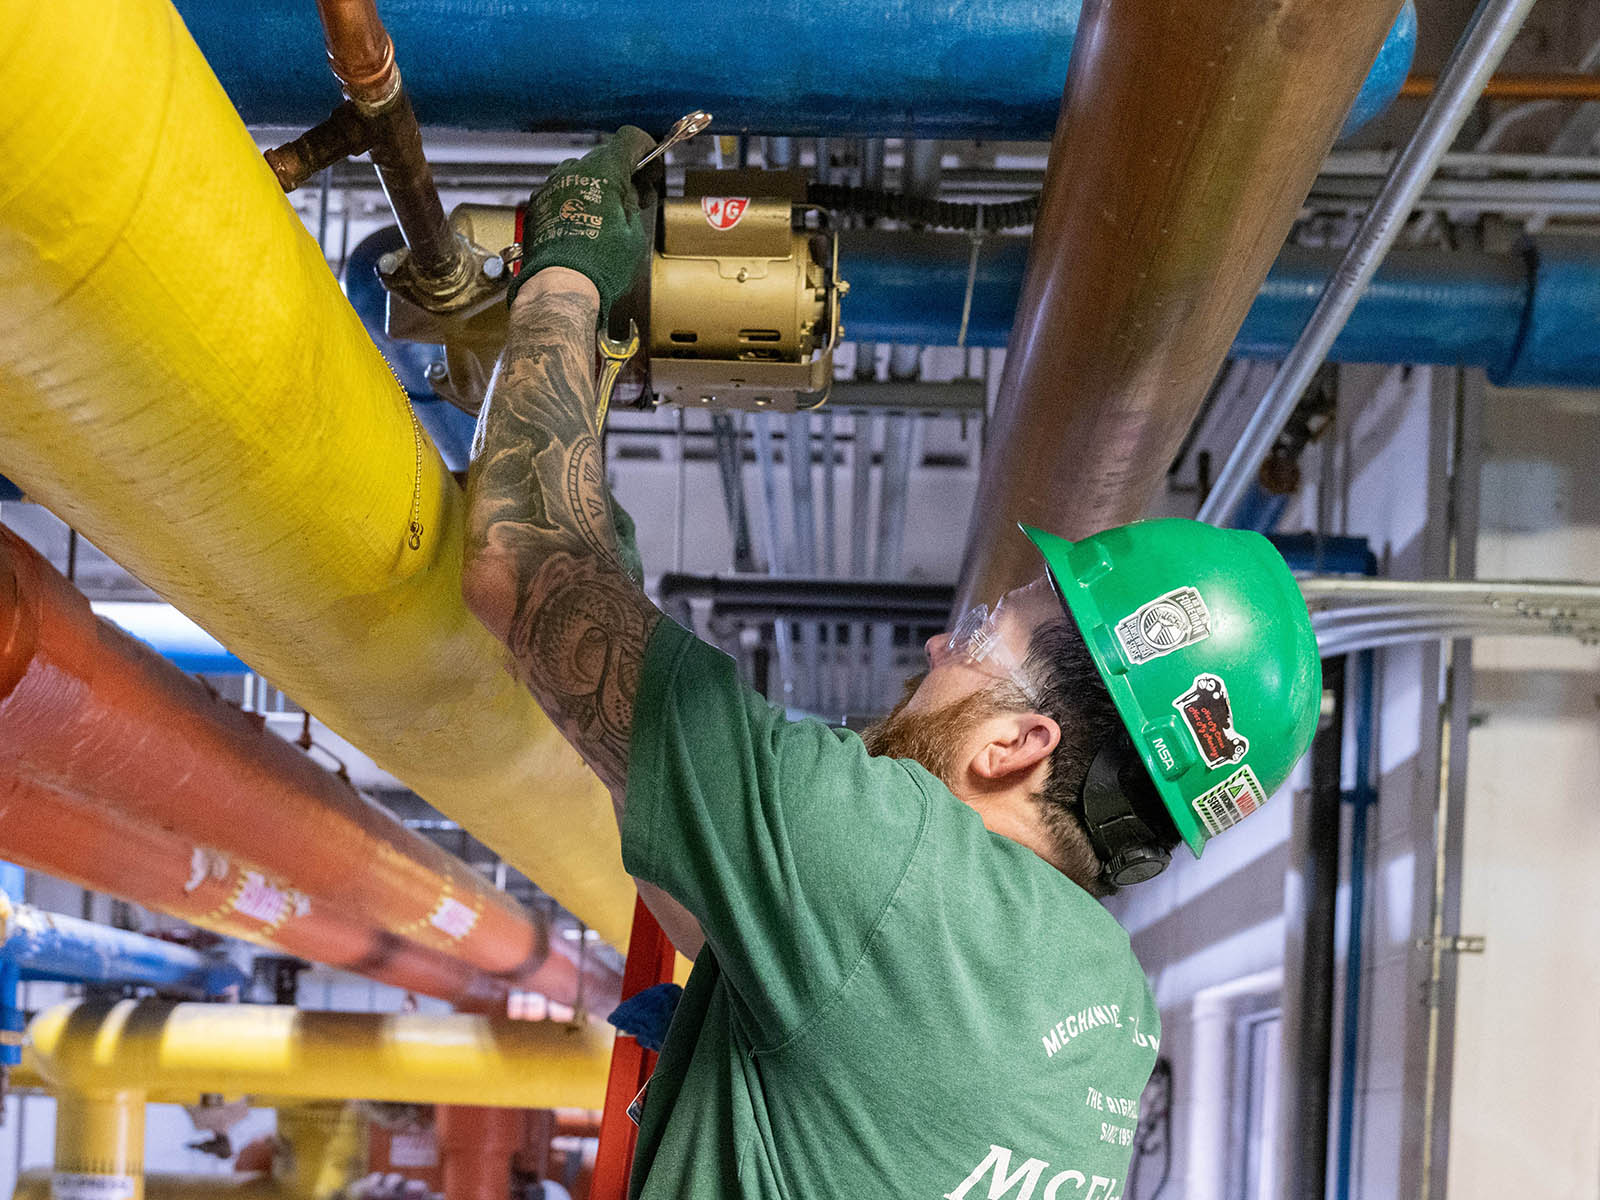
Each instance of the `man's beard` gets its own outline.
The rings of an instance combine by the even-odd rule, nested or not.
[[[1015,707],[1004,703],[1005,687],[991,688],[976,692],[931,711],[908,713],[904,710],[924,677],[918,676],[908,681],[903,696],[887,716],[863,730],[860,735],[868,752],[875,756],[914,759],[954,791],[961,765],[957,759],[978,722]]]

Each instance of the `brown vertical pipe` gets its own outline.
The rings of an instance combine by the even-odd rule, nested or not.
[[[447,221],[422,145],[420,130],[395,61],[394,46],[379,17],[375,0],[317,0],[330,66],[349,97],[367,119],[371,157],[411,254],[418,278],[429,291],[445,296],[458,292],[466,285],[472,262]]]
[[[546,1179],[550,1173],[551,1143],[557,1132],[557,1114],[553,1109],[527,1110],[523,1142],[513,1160],[515,1168],[524,1174],[540,1180]]]
[[[437,949],[517,985],[529,981],[548,953],[548,934],[532,914],[445,851],[413,832],[285,741],[113,625],[93,617],[88,601],[19,537],[0,528],[0,771],[116,810],[138,823],[182,832],[198,843],[258,861],[266,870],[345,912],[358,913],[388,933]]]
[[[1014,525],[1026,520],[1072,539],[1141,516],[1158,487],[1399,9],[1396,0],[1087,0],[1082,12],[969,533],[958,606],[991,600],[1038,571],[1036,555]]]
[[[392,986],[448,1000],[474,1012],[503,1010],[508,984],[467,964],[378,929],[369,922],[336,911],[251,863],[202,846],[173,833],[140,826],[25,779],[0,776],[0,856],[85,888],[121,898],[224,935],[361,974]]]
[[[444,1183],[444,1200],[509,1200],[512,1160],[524,1141],[527,1110],[517,1109],[439,1105],[436,1110],[436,1129]]]

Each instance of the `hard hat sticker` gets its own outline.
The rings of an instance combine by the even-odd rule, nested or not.
[[[1217,674],[1201,673],[1195,677],[1190,689],[1172,702],[1192,736],[1207,766],[1213,768],[1242,761],[1248,751],[1249,741],[1233,729],[1231,707],[1224,681]]]
[[[1245,818],[1265,803],[1266,795],[1252,769],[1247,764],[1229,776],[1227,780],[1192,800],[1192,807],[1210,836],[1216,836]]]
[[[730,230],[739,224],[750,202],[749,197],[708,197],[701,197],[701,207],[708,223],[711,227],[720,231]]]
[[[1197,589],[1181,586],[1145,604],[1115,625],[1116,634],[1131,664],[1136,666],[1198,642],[1210,636],[1211,630],[1209,613]]]

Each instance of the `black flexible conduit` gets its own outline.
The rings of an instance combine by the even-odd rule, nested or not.
[[[957,203],[857,187],[812,182],[807,187],[807,202],[820,208],[872,219],[892,219],[928,228],[973,231],[981,227],[984,232],[1032,226],[1038,207],[1038,196],[994,204]]]

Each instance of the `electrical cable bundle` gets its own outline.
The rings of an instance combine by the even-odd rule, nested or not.
[[[992,204],[957,203],[857,187],[813,182],[807,185],[807,202],[820,208],[870,219],[891,219],[929,228],[974,231],[981,227],[984,232],[1031,226],[1036,218],[1039,199],[1037,195],[1018,200]]]

